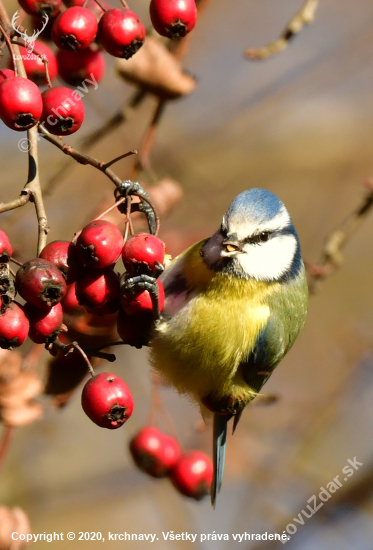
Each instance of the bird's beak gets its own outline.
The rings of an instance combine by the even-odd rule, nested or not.
[[[235,256],[242,251],[239,245],[236,241],[230,240],[224,240],[222,244],[223,247],[220,253],[221,258],[222,257],[233,257]]]

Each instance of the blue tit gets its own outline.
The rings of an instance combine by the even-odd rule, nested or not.
[[[219,230],[211,237],[195,244],[173,260],[161,276],[166,297],[162,318],[157,322],[150,343],[152,364],[178,391],[189,395],[200,405],[203,415],[206,408],[214,413],[214,475],[211,492],[213,506],[221,486],[224,467],[227,427],[228,420],[234,417],[233,432],[245,406],[254,399],[275,368],[292,346],[305,322],[308,299],[308,290],[298,237],[289,214],[281,200],[274,194],[264,189],[254,188],[243,192],[234,199],[224,216]]]

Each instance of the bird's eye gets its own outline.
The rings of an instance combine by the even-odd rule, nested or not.
[[[267,232],[261,232],[259,236],[259,238],[260,242],[264,242],[268,241],[269,237],[269,233]]]

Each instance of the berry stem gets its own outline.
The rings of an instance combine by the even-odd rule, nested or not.
[[[16,258],[11,257],[10,260],[12,262],[19,266],[19,267],[23,265],[22,263],[15,259]]]
[[[5,430],[4,428],[3,434],[0,445],[0,472],[4,463],[9,447],[11,439],[14,429],[14,427],[10,425],[5,425]]]
[[[125,0],[120,0],[122,4],[125,9],[129,9],[128,5]],[[98,0],[94,0],[96,1]]]
[[[76,349],[77,349],[84,359],[87,365],[89,371],[92,377],[96,376],[93,368],[88,358],[88,357],[84,351],[76,341],[75,340],[72,344],[72,346]]]
[[[101,9],[105,12],[108,10],[103,6],[99,0],[95,0],[95,1]],[[89,1],[87,0],[86,0],[84,4],[84,7],[86,7],[85,4]]]
[[[16,76],[18,76],[18,70],[15,56],[11,40],[1,24],[0,25],[0,30],[3,35],[5,41],[9,50],[10,55],[11,55],[13,67],[15,75]]]

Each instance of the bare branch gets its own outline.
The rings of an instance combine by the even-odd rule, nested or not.
[[[304,25],[312,23],[315,17],[315,13],[319,3],[319,0],[306,0],[304,5],[294,16],[287,25],[279,38],[275,41],[261,48],[249,48],[244,53],[247,58],[255,60],[260,60],[268,57],[285,49],[292,38],[301,31]]]

